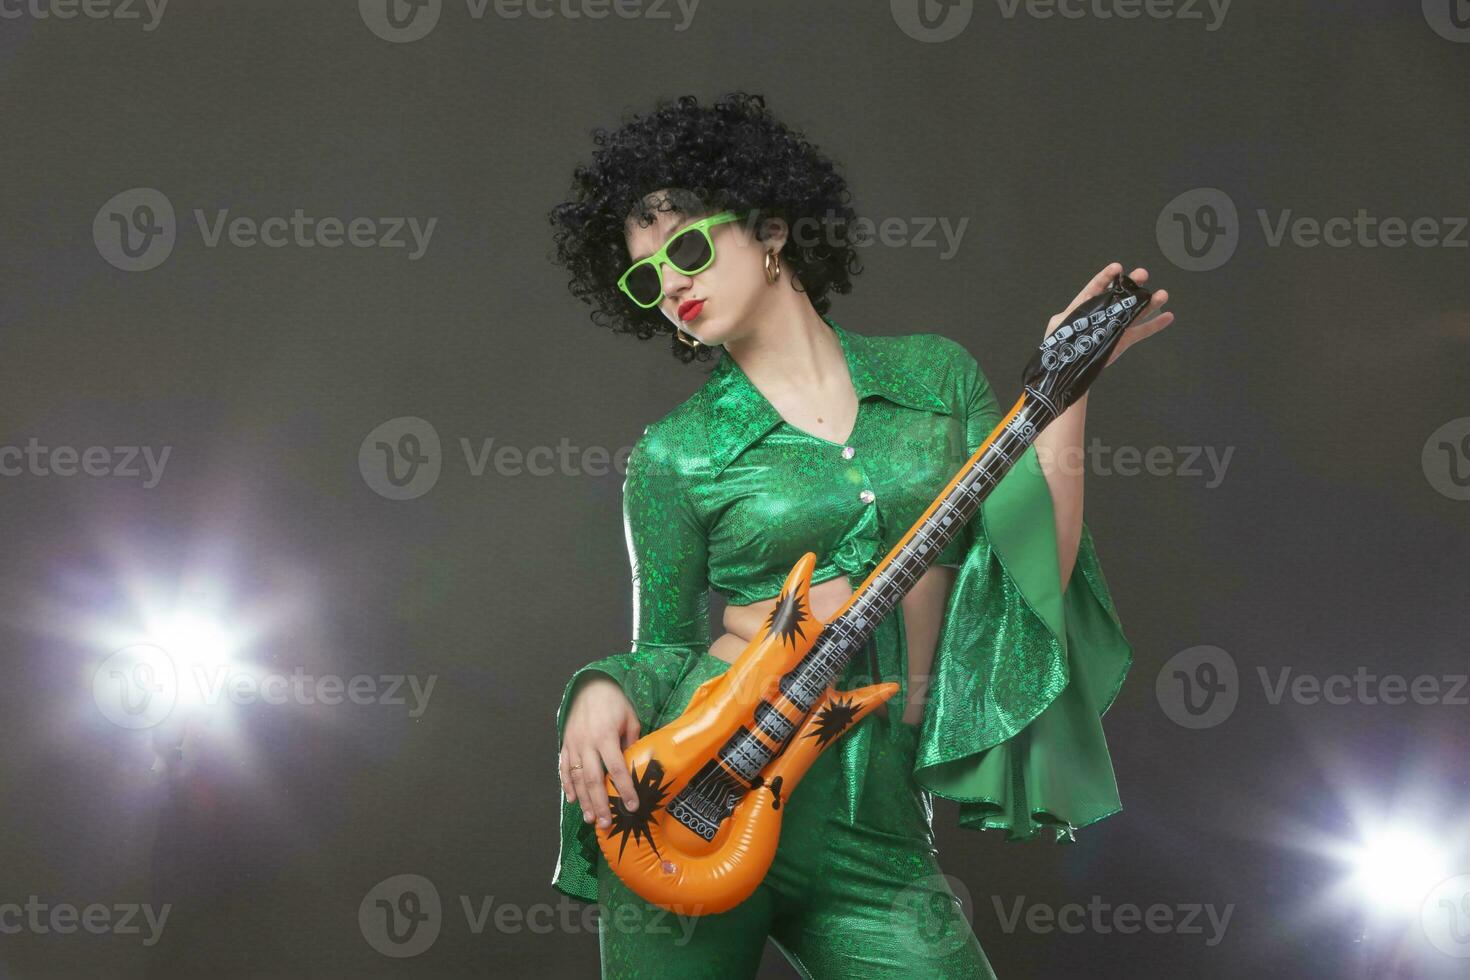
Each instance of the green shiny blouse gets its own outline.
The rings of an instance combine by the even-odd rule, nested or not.
[[[813,584],[845,574],[854,590],[906,532],[1001,419],[1001,409],[975,359],[958,343],[936,333],[883,337],[851,333],[824,316],[840,341],[860,406],[846,443],[834,443],[788,424],[726,353],[697,392],[644,432],[628,459],[624,489],[624,521],[632,574],[634,624],[631,650],[594,661],[572,674],[556,717],[559,745],[574,686],[589,671],[611,676],[633,703],[645,734],[679,714],[669,697],[690,673],[716,674],[725,664],[710,655],[709,591],[714,588],[732,605],[775,597],[792,565],[809,549],[818,556]],[[1099,717],[1116,697],[1132,659],[1086,524],[1068,587],[1061,588],[1051,496],[1033,446],[1023,455],[937,561],[958,568],[935,648],[914,770],[916,782],[932,793],[958,802],[961,827],[1005,829],[1011,839],[1024,839],[1049,826],[1061,837],[1122,809]],[[562,799],[561,846],[553,885],[573,897],[595,902],[599,852],[579,805]],[[901,606],[885,619],[865,658],[850,665],[842,689],[880,677],[903,686],[891,703],[896,720],[909,693]],[[847,809],[856,812],[877,715],[852,728],[840,741]]]

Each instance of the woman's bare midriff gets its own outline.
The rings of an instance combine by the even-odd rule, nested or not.
[[[948,598],[955,579],[956,568],[946,565],[934,565],[929,568],[901,602],[907,640],[909,703],[904,706],[902,721],[917,724],[922,718],[932,660]],[[773,597],[747,605],[726,605],[723,617],[725,632],[710,647],[710,654],[731,663],[741,654],[772,612],[776,601]],[[829,621],[853,593],[845,575],[839,575],[810,587],[810,598],[813,614],[821,621]]]

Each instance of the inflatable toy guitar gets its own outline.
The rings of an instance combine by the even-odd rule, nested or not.
[[[698,687],[681,716],[636,741],[623,753],[638,796],[636,810],[627,809],[610,778],[606,783],[611,815],[609,826],[595,830],[608,866],[642,899],[680,914],[701,915],[725,911],[747,898],[764,878],[777,850],[783,807],[793,789],[824,748],[900,689],[892,682],[840,693],[832,689],[853,653],[862,649],[875,627],[899,602],[1046,425],[1056,419],[1089,388],[1125,330],[1148,304],[1151,293],[1120,273],[1101,295],[1079,304],[1040,346],[1024,370],[1024,393],[963,467],[830,621],[817,621],[807,603],[816,556],[808,551],[789,572],[769,619],[728,670]]]

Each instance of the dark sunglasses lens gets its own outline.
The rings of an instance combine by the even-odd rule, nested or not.
[[[672,264],[682,272],[689,273],[697,271],[709,262],[711,255],[709,242],[699,230],[689,230],[675,237],[669,244],[667,254]]]
[[[661,285],[660,276],[652,264],[645,264],[639,266],[631,272],[626,281],[626,287],[637,302],[647,305],[657,301],[661,292]]]

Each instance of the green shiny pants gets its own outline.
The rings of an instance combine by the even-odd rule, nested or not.
[[[605,867],[599,877],[601,975],[612,980],[665,977],[692,980],[755,977],[769,936],[804,978],[944,977],[948,980],[995,977],[955,895],[937,865],[932,828],[932,798],[912,777],[919,727],[895,720],[872,715],[858,724],[879,726],[856,822],[841,817],[838,758],[835,745],[821,755],[791,795],[774,863],[756,892],[735,908],[720,914],[681,919],[642,900]],[[669,700],[684,706],[699,683],[725,669],[723,662],[707,655],[690,670]]]

